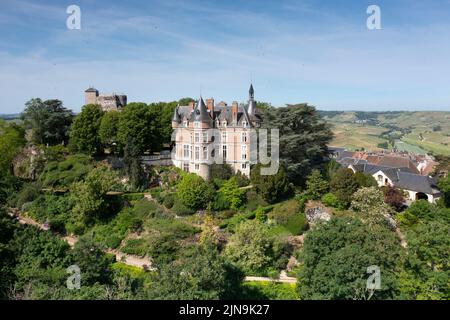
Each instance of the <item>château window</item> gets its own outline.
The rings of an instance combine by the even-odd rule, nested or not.
[[[200,124],[197,120],[195,123],[194,121],[194,127],[196,128],[200,128]]]
[[[200,134],[201,133],[197,132],[195,134],[195,143],[199,143],[200,141]]]
[[[184,128],[185,127],[189,126],[188,125],[188,121],[183,121]]]
[[[247,147],[246,145],[242,145],[241,148],[241,152],[242,158],[243,160],[247,159]]]
[[[208,159],[208,149],[207,147],[203,147],[203,159],[206,160]]]
[[[184,145],[183,148],[184,146],[183,152],[185,153],[183,154],[185,159],[186,157],[188,160],[189,156],[189,145]]]
[[[247,142],[247,133],[246,132],[242,132],[241,137],[241,142]]]
[[[225,161],[227,158],[227,147],[228,146],[224,145],[222,147],[222,156]]]
[[[244,128],[247,127],[247,123],[248,122],[244,121],[243,120],[242,125]]]
[[[187,172],[189,172],[189,163],[185,163],[187,162],[183,163],[183,170]]]
[[[222,142],[227,142],[227,134],[228,133],[224,132],[222,134]]]
[[[208,142],[208,133],[207,132],[203,132],[203,141],[204,143]]]
[[[198,154],[200,154],[200,150],[199,146],[196,146],[195,149],[195,160],[199,160],[200,159],[200,155]]]
[[[242,163],[241,169],[242,168],[244,171],[247,167],[247,163]]]
[[[225,121],[223,121],[222,124],[223,127],[226,127],[227,126],[227,122]]]
[[[198,172],[199,168],[199,164],[195,164],[195,170],[197,170]]]

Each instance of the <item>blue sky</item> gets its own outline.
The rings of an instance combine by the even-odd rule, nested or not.
[[[267,2],[259,0],[235,1],[191,1],[187,0],[165,1],[74,1],[1,0],[0,6],[0,87],[3,92],[0,113],[21,112],[26,101],[33,97],[61,99],[67,107],[79,112],[84,100],[84,90],[91,84],[102,92],[124,92],[130,101],[172,101],[187,96],[213,97],[218,101],[246,101],[249,83],[253,79],[256,99],[281,106],[287,103],[307,102],[321,109],[336,110],[450,110],[450,0],[423,1],[403,0],[373,1],[327,0],[279,1]],[[67,30],[66,25],[66,8],[73,4],[81,7],[81,30]],[[382,30],[367,30],[367,7],[372,4],[380,5]]]

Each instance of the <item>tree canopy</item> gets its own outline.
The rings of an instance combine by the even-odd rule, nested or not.
[[[70,136],[70,147],[73,151],[78,152],[85,153],[90,155],[97,154],[102,152],[102,145],[99,134],[100,126],[104,113],[99,105],[85,105],[82,109],[81,113],[76,116],[71,127]]]
[[[47,144],[51,145],[62,144],[67,144],[69,136],[69,131],[73,118],[72,111],[65,108],[60,100],[48,100],[42,101],[39,97],[28,101],[25,105],[25,110],[22,112],[21,117],[24,121],[26,128],[31,130],[31,138],[34,143],[39,144]]]
[[[332,140],[332,133],[329,126],[320,116],[315,107],[303,103],[280,108],[268,108],[264,113],[264,118],[263,127],[269,128],[279,129],[279,143],[280,159],[286,166],[287,173],[290,181],[298,185],[304,185],[306,177],[313,168],[324,162],[325,157],[328,153],[327,145]]]
[[[298,290],[302,299],[336,299],[341,300],[366,299],[370,294],[366,291],[367,273],[367,268],[374,265],[379,266],[381,273],[381,290],[374,293],[374,299],[387,299],[395,297],[397,284],[395,273],[398,267],[400,254],[399,240],[393,232],[381,225],[368,225],[355,218],[332,218],[329,222],[321,224],[307,233],[301,258],[302,267],[299,275]]]

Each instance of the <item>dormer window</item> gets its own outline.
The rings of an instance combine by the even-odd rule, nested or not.
[[[242,125],[245,129],[247,127],[247,123],[248,122],[244,121],[243,120]]]
[[[223,127],[226,127],[227,126],[227,122],[225,121],[223,121],[222,124]]]
[[[183,126],[186,127],[188,126],[188,121],[186,120],[184,121],[183,122]]]
[[[196,128],[200,128],[200,124],[197,120],[195,123],[194,121],[194,127]]]

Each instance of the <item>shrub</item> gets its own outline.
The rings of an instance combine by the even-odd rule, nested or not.
[[[351,198],[354,192],[358,189],[359,185],[352,170],[351,169],[341,168],[334,174],[330,182],[330,190],[339,200],[345,207],[348,207],[351,201]]]
[[[327,192],[329,187],[329,183],[324,179],[323,178],[319,170],[315,169],[316,170],[312,170],[311,174],[307,177],[306,186],[306,193],[312,200],[316,200],[318,199]]]
[[[222,188],[218,191],[223,195],[223,200],[227,203],[229,203],[229,207],[232,209],[237,210],[241,207],[244,201],[245,194],[245,190],[240,189],[236,178],[232,177],[227,181],[223,184]]]
[[[144,240],[146,239],[139,238],[137,239],[127,239],[125,242],[124,246],[121,247],[120,251],[127,254],[131,254],[143,257],[146,253],[148,243]]]
[[[237,225],[235,234],[232,235],[225,249],[225,256],[232,262],[246,273],[249,274],[263,274],[271,264],[272,260],[271,253],[272,240],[266,226],[257,220],[245,221]]]
[[[328,193],[324,195],[323,195],[321,199],[321,201],[325,206],[329,207],[338,208],[339,206],[339,201],[337,197],[337,196],[332,193]]]
[[[213,180],[218,179],[222,180],[226,180],[230,179],[233,174],[233,170],[231,166],[228,164],[217,164],[215,163],[211,165],[211,177]]]
[[[178,198],[184,206],[189,208],[193,210],[204,209],[206,208],[208,204],[212,199],[213,195],[213,191],[210,185],[204,180],[196,174],[186,174],[178,185],[178,192],[177,194]]]
[[[291,184],[289,183],[284,167],[280,167],[277,173],[273,175],[261,175],[262,168],[261,164],[256,164],[251,170],[251,180],[253,185],[264,200],[270,203],[275,203],[281,199],[285,199],[289,197],[292,193],[293,189]]]
[[[188,215],[195,213],[195,211],[191,209],[186,206],[178,199],[176,199],[172,208],[172,211],[176,214],[181,216]]]
[[[264,207],[268,205],[268,204],[255,190],[251,189],[247,191],[246,196],[247,197],[246,204],[246,209],[250,211],[252,211],[256,210],[260,206]]]
[[[361,173],[363,172],[356,172],[354,175],[355,178],[360,188],[363,187],[378,187],[378,184],[374,177],[372,175]]]
[[[299,297],[296,291],[296,285],[288,283],[266,282],[244,282],[242,285],[243,289],[241,294],[240,299],[253,300],[299,300]]]
[[[91,169],[91,158],[85,155],[80,154],[76,154],[68,157],[62,162],[52,162],[48,163],[44,170],[39,179],[45,187],[62,188],[67,188],[74,182],[82,180],[88,173]]]
[[[217,211],[221,211],[226,210],[230,208],[230,204],[226,199],[223,193],[219,192],[217,192],[214,197],[214,201],[212,202],[211,209]]]
[[[39,196],[41,191],[40,192],[41,187],[40,184],[36,183],[29,183],[31,184],[26,184],[22,190],[19,193],[16,198],[14,202],[15,202],[16,207],[20,208],[26,203],[30,202],[34,200]]]
[[[166,208],[170,209],[174,206],[175,198],[174,194],[172,193],[168,193],[164,198],[163,204]]]
[[[121,195],[122,200],[131,201],[136,201],[144,199],[144,194],[142,193],[130,193]]]
[[[262,207],[258,207],[255,211],[255,218],[260,221],[262,222],[266,222],[267,220],[267,211],[266,209]]]

